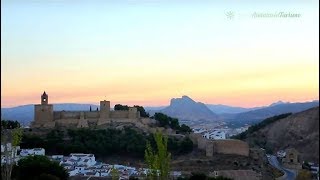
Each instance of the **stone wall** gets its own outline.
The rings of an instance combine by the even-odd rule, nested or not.
[[[100,115],[98,111],[90,111],[92,112],[88,111],[90,112],[84,112],[85,114],[84,115],[86,119],[97,119],[101,116]]]
[[[77,125],[77,128],[85,128],[90,127],[88,125],[88,121],[85,119],[80,119]]]
[[[218,170],[220,171],[215,171],[209,174],[210,177],[217,177],[221,176],[232,179],[237,180],[260,180],[262,179],[262,175],[261,174],[256,172],[252,170]]]
[[[202,137],[201,134],[195,134],[193,133],[189,135],[189,136],[193,143],[198,146],[198,149],[205,150],[206,152],[206,156],[213,156],[214,153],[223,154],[234,154],[238,155],[249,156],[249,146],[246,142],[239,140],[232,139],[220,140],[209,140],[205,138]]]
[[[110,118],[128,118],[129,112],[130,111],[123,111],[117,110],[119,111],[110,111]]]
[[[57,126],[72,127],[76,127],[78,125],[79,121],[79,119],[58,119],[60,120],[55,120]]]
[[[61,119],[80,119],[80,111],[61,111]]]
[[[43,124],[43,127],[48,128],[54,128],[55,126],[55,122],[47,122]]]
[[[61,119],[62,118],[61,111],[54,111],[53,114],[53,118],[54,120],[59,119]]]
[[[35,119],[33,119],[37,122],[48,121],[50,121],[48,122],[53,121],[53,106],[51,105],[35,105],[34,108]]]
[[[193,143],[194,145],[198,145],[198,138],[201,138],[202,137],[201,134],[199,134],[191,133],[189,136],[189,137]]]
[[[117,119],[112,118],[110,119],[112,123],[113,122],[126,123],[134,123],[138,120],[134,119],[122,118],[115,118]]]
[[[211,143],[208,143],[206,147],[206,156],[208,157],[212,157],[213,155],[213,151],[214,147],[212,146],[215,144]]]
[[[198,144],[197,142],[198,146],[198,149],[205,150],[206,150],[207,145],[207,141],[208,142],[210,141],[206,139],[201,136],[201,137],[198,138]]]
[[[79,119],[80,117],[80,113],[83,112],[84,114],[85,119],[98,119],[99,117],[99,112],[97,111],[90,111],[92,112],[88,111],[54,111],[53,114],[53,118],[54,120],[63,119]]]
[[[209,143],[213,143],[213,151],[214,153],[229,154],[234,154],[246,156],[249,156],[249,147],[247,143],[243,141],[239,140],[231,139],[228,139],[224,140],[214,140],[211,142]]]

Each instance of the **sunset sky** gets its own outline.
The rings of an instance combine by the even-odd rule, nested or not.
[[[174,0],[112,1],[41,1],[3,0],[1,4],[1,107],[10,107],[19,105],[40,103],[40,96],[44,90],[48,93],[50,103],[97,103],[101,100],[110,100],[112,104],[119,103],[131,105],[136,104],[147,106],[168,105],[171,98],[187,95],[197,101],[214,104],[222,104],[246,107],[267,105],[279,100],[294,102],[319,99],[319,6],[318,1],[301,0],[297,1],[260,1],[255,0],[239,1],[232,0],[218,1],[178,1]],[[280,13],[300,14],[300,17],[268,17],[253,18],[252,13]],[[231,19],[225,14],[232,14]]]

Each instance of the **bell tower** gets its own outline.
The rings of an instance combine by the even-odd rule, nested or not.
[[[41,105],[48,105],[48,96],[45,91],[44,92],[41,96]]]
[[[45,91],[44,91],[42,95],[41,96],[41,104],[36,104],[34,107],[34,120],[32,124],[33,127],[49,126],[54,127],[53,114],[53,105],[48,103],[48,96]]]

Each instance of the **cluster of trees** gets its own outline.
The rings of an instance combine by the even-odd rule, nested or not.
[[[134,156],[143,157],[147,141],[149,141],[154,148],[157,145],[153,138],[152,134],[147,135],[130,128],[124,128],[124,130],[110,129],[97,130],[87,129],[77,129],[65,131],[53,130],[43,137],[35,135],[30,135],[24,134],[21,144],[20,143],[21,148],[29,148],[42,147],[46,149],[46,153],[51,154],[62,154],[67,155],[78,152],[87,153],[92,153],[99,157],[105,157],[114,154],[130,154]],[[178,154],[191,152],[193,148],[193,142],[187,137],[181,140],[170,137],[168,140],[168,149],[174,154]]]
[[[12,174],[12,179],[23,180],[67,180],[69,176],[68,172],[63,168],[65,167],[60,166],[58,162],[54,161],[52,161],[48,158],[45,156],[40,156],[36,155],[34,156],[28,156],[19,160],[17,164],[17,165],[14,166]]]
[[[248,130],[239,134],[235,136],[233,136],[230,138],[243,140],[245,139],[251,134],[263,128],[269,124],[270,124],[279,120],[287,117],[293,113],[285,113],[287,114],[283,114],[271,117],[264,120],[263,121],[248,128]]]
[[[149,117],[149,113],[146,112],[143,106],[134,105],[134,108],[135,106],[140,113],[140,116],[143,117]],[[127,105],[116,104],[114,107],[114,110],[129,110],[129,106]]]
[[[21,126],[19,122],[18,121],[6,120],[1,120],[1,129],[11,129],[20,128]]]
[[[173,118],[162,113],[155,113],[154,118],[157,122],[158,121],[161,127],[170,127],[170,128],[178,131],[182,133],[188,133],[192,132],[191,128],[188,126],[184,124],[183,124],[180,126],[177,118]]]
[[[114,110],[129,110],[129,106],[125,105],[117,104],[114,106]]]

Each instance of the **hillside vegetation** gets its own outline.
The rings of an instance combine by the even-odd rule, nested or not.
[[[59,154],[68,155],[71,153],[90,153],[94,154],[98,157],[104,157],[116,154],[120,155],[123,154],[129,154],[138,157],[143,157],[147,140],[155,147],[155,143],[152,134],[148,134],[142,133],[130,128],[125,128],[122,130],[113,129],[109,128],[110,129],[102,129],[98,130],[90,129],[70,129],[66,131],[58,130],[53,130],[44,135],[40,135],[30,132],[24,134],[21,144],[21,148],[30,148],[41,147],[46,149],[46,154]],[[173,137],[169,137],[168,142],[168,149],[173,154],[181,154],[191,152],[193,148],[193,142],[187,137],[180,139]]]
[[[292,148],[297,149],[300,153],[301,160],[319,162],[319,106],[301,112],[290,115],[286,114],[269,118],[253,127],[248,129],[247,131],[234,137],[244,140],[248,142],[250,146],[257,146],[265,148],[269,151],[275,152],[281,149]]]

